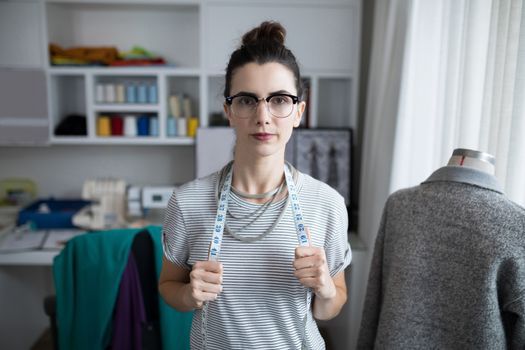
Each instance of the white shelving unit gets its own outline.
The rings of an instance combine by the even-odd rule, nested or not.
[[[303,76],[309,81],[309,127],[356,127],[358,64],[361,7],[360,0],[327,0],[321,3],[311,0],[250,0],[246,1],[192,0],[108,0],[27,0],[29,1],[0,3],[2,22],[19,29],[2,31],[0,38],[11,48],[0,56],[0,69],[22,68],[41,69],[45,73],[48,99],[49,141],[53,144],[166,144],[193,145],[192,138],[167,136],[167,121],[170,116],[167,99],[172,94],[184,94],[190,97],[193,111],[202,126],[209,126],[212,114],[222,114],[224,71],[229,55],[238,45],[242,33],[264,20],[278,20],[288,29],[287,44],[300,60]],[[123,52],[138,44],[163,57],[169,65],[154,67],[56,67],[49,64],[48,45],[53,42],[64,48],[83,46],[112,46]],[[97,135],[97,117],[104,113],[113,116],[120,114],[140,115],[147,114],[158,118],[158,135],[149,137],[101,137]],[[145,81],[157,85],[157,100],[150,104],[102,104],[96,102],[96,87],[98,83],[125,82],[129,80]],[[87,135],[74,137],[55,135],[54,129],[68,115],[86,115]],[[8,114],[4,119],[12,123],[14,117]]]
[[[208,126],[213,115],[217,118],[223,111],[224,70],[230,53],[238,46],[241,34],[264,20],[279,20],[288,30],[287,43],[300,61],[303,77],[309,82],[308,127],[356,127],[357,73],[360,21],[360,0],[326,1],[322,6],[313,1],[215,1],[211,0],[146,2],[133,0],[107,3],[96,0],[43,0],[45,44],[54,43],[66,48],[76,46],[113,46],[125,51],[138,44],[164,57],[169,65],[153,67],[58,67],[47,64],[45,69],[48,77],[50,140],[52,144],[157,144],[194,145],[193,138],[168,136],[167,123],[170,113],[168,99],[169,95],[182,94],[190,97],[193,112],[199,119],[200,126]],[[157,136],[126,137],[120,136],[97,136],[97,116],[138,115],[143,114],[158,118],[159,131]],[[132,80],[148,82],[157,86],[157,102],[145,104],[115,103],[96,103],[96,86],[100,83],[125,83]],[[72,137],[55,135],[54,130],[64,117],[71,114],[86,115],[88,135]]]
[[[168,112],[165,101],[167,98],[166,91],[173,91],[167,87],[169,79],[179,76],[176,69],[150,68],[99,68],[95,69],[87,68],[50,68],[48,72],[50,79],[49,91],[51,100],[50,107],[51,124],[56,126],[65,115],[78,114],[87,116],[87,135],[75,137],[57,136],[51,131],[50,139],[52,143],[58,143],[62,144],[72,142],[81,144],[83,140],[88,144],[172,144],[189,145],[193,144],[193,138],[185,137],[169,137],[166,132],[166,127]],[[96,130],[96,118],[101,115],[117,116],[131,115],[138,116],[144,114],[154,116],[159,120],[159,132],[157,136],[146,137],[104,136],[98,136]],[[97,101],[95,91],[97,84],[122,82],[126,81],[136,82],[140,81],[155,85],[157,93],[157,100],[152,103],[106,103]],[[182,77],[186,78],[188,71],[184,71]],[[191,98],[199,98],[194,93]],[[194,79],[198,80],[198,74]]]
[[[309,127],[357,127],[357,97],[361,15],[361,0],[326,0],[321,3],[313,0],[229,0],[155,0],[29,0],[22,2],[1,3],[2,19],[21,29],[24,40],[34,44],[31,62],[19,61],[12,55],[0,55],[0,67],[41,67],[45,74],[47,82],[49,137],[50,144],[146,144],[193,145],[193,138],[167,136],[167,121],[170,116],[168,98],[171,94],[184,94],[190,97],[193,111],[202,126],[209,126],[212,115],[222,115],[224,72],[230,53],[238,46],[242,34],[264,20],[278,20],[288,29],[287,44],[298,57],[304,78],[309,82],[308,123]],[[83,46],[114,46],[120,51],[127,51],[137,44],[161,56],[168,62],[167,66],[147,67],[59,67],[49,64],[48,46],[52,42],[64,48]],[[102,104],[96,102],[96,83],[124,82],[133,80],[149,82],[157,86],[157,102],[150,104]],[[104,113],[113,116],[120,114],[137,115],[145,114],[158,117],[158,135],[149,137],[97,136],[97,117]],[[87,116],[87,135],[72,137],[55,135],[54,129],[66,116],[74,114]],[[20,43],[14,31],[3,31],[0,38],[15,48],[8,50],[26,57],[26,47]],[[21,16],[26,24],[22,25],[10,18]]]
[[[199,116],[200,49],[198,44],[199,40],[200,4],[195,1],[167,1],[163,2],[117,1],[108,2],[94,1],[44,1],[45,39],[46,44],[54,43],[64,48],[83,46],[115,47],[120,51],[126,51],[137,45],[157,54],[166,60],[167,65],[134,67],[63,67],[47,65],[46,69],[49,79],[49,93],[50,140],[52,144],[69,144],[194,145],[194,138],[167,134],[167,125],[170,115],[167,102],[169,95],[177,93],[191,96],[194,115]],[[136,89],[141,85],[154,87],[156,94],[155,101],[137,101],[137,95],[133,102],[106,103],[97,99],[97,87],[110,84],[126,86],[131,85]],[[109,117],[111,122],[116,118],[132,117],[138,119],[143,116],[148,124],[154,117],[158,124],[158,133],[152,133],[138,127],[138,136],[104,135],[97,128],[97,121],[102,116]],[[56,136],[54,129],[68,115],[86,115],[86,136]]]

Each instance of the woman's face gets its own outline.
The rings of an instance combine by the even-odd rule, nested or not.
[[[228,117],[231,126],[235,129],[237,138],[236,154],[248,152],[244,155],[263,157],[278,155],[284,156],[285,146],[291,136],[293,128],[299,126],[305,103],[299,102],[293,105],[292,113],[287,118],[278,118],[269,113],[267,101],[259,101],[255,111],[249,118],[240,118],[233,113],[231,106],[224,104],[224,110]],[[272,62],[263,64],[249,63],[237,69],[232,78],[230,95],[233,96],[240,93],[244,93],[261,98],[265,98],[273,94],[278,93],[297,95],[293,73],[285,66],[279,63]]]

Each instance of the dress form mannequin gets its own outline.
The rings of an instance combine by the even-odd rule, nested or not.
[[[452,166],[463,166],[473,168],[494,175],[495,173],[495,157],[487,153],[479,151],[467,149],[459,148],[454,150],[452,155],[447,165]]]
[[[370,271],[357,350],[424,348],[449,349],[459,348],[525,350],[525,322],[515,322],[516,318],[525,321],[525,263],[524,254],[525,210],[508,199],[495,176],[495,158],[483,152],[465,149],[455,149],[447,165],[435,170],[421,185],[399,190],[390,195],[386,202],[377,236]]]

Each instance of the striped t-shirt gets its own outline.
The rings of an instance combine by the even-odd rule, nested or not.
[[[292,214],[292,207],[288,204],[284,215],[272,232],[260,240],[248,243],[237,239],[225,230],[219,259],[223,265],[223,290],[219,295],[218,299],[209,303],[206,329],[207,349],[301,349],[303,334],[309,349],[326,349],[310,309],[305,330],[304,319],[306,312],[306,288],[302,286],[294,275],[293,265],[295,248],[299,245]],[[176,265],[190,270],[195,262],[207,260],[209,244],[212,236],[217,206],[214,190],[220,173],[215,173],[206,177],[192,181],[176,189],[170,200],[163,229],[163,244],[166,257]],[[351,252],[347,237],[348,217],[343,198],[331,187],[305,174],[298,173],[296,187],[306,226],[309,227],[312,246],[324,247],[331,277],[342,271],[351,263]],[[248,215],[261,205],[248,202],[231,191],[227,219],[228,226],[236,233],[254,218]],[[258,235],[270,228],[288,202],[284,199],[271,204],[264,214],[242,232],[243,236]],[[201,310],[195,310],[191,333],[191,349],[202,349],[201,320]]]

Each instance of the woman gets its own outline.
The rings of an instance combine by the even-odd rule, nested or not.
[[[325,345],[314,319],[326,320],[336,316],[346,301],[344,270],[352,260],[347,238],[348,217],[343,198],[329,186],[295,170],[285,162],[285,148],[294,127],[298,127],[306,105],[300,98],[302,91],[299,69],[294,56],[284,45],[285,30],[279,23],[265,22],[244,35],[241,47],[232,53],[226,72],[224,111],[236,133],[234,160],[220,171],[204,178],[195,180],[178,188],[171,197],[163,230],[165,256],[159,284],[160,292],[167,303],[180,311],[195,310],[192,326],[191,345],[193,349],[324,349]]]

